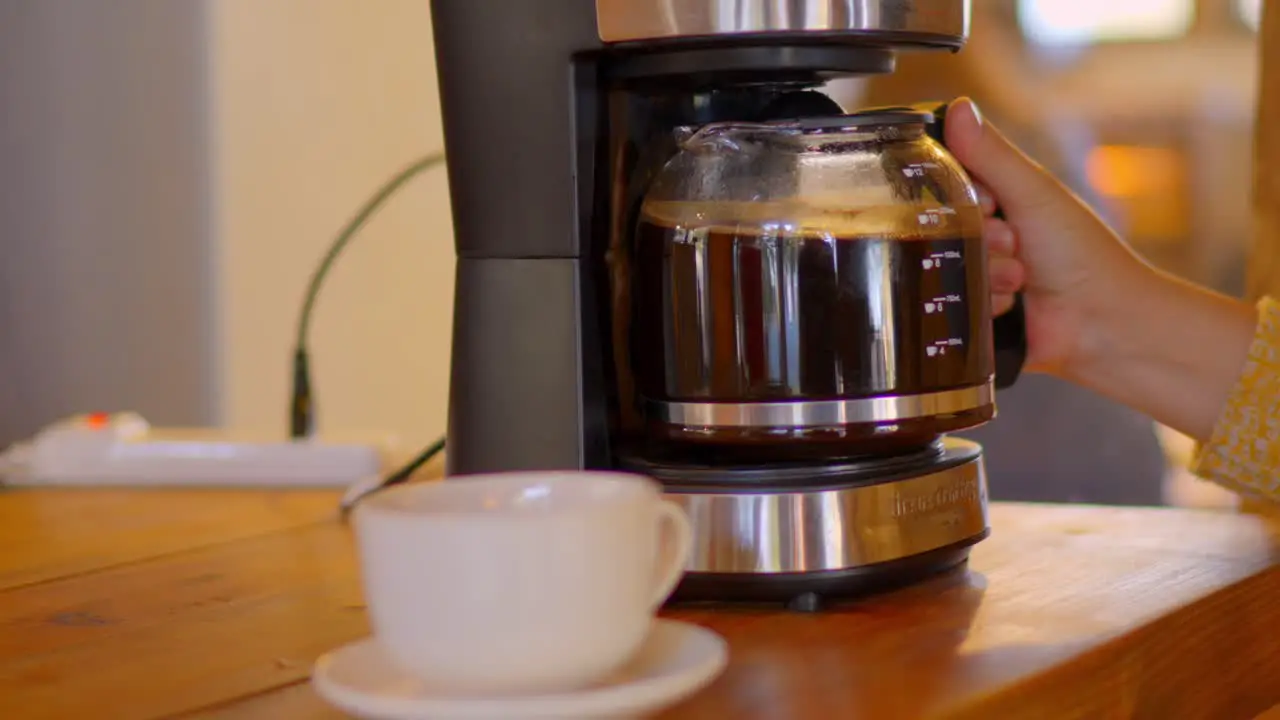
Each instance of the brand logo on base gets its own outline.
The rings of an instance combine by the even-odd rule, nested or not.
[[[897,518],[904,518],[934,513],[960,505],[970,505],[980,503],[984,495],[975,472],[964,477],[954,479],[932,490],[916,494],[908,493],[901,493],[895,498],[893,514]]]

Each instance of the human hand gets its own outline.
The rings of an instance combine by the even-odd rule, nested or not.
[[[986,218],[984,227],[995,313],[1008,311],[1016,291],[1023,291],[1028,347],[1028,370],[1051,373],[1108,396],[1202,442],[1208,438],[1245,361],[1257,319],[1252,305],[1196,286],[1160,272],[1141,260],[1088,206],[984,121],[971,102],[962,98],[949,107],[945,129],[947,147],[975,179]],[[1005,219],[993,217],[998,204]]]
[[[1023,291],[1028,338],[1027,369],[1069,376],[1073,364],[1080,363],[1097,342],[1098,318],[1107,316],[1111,305],[1125,302],[1125,296],[1153,273],[1091,209],[1050,174],[1027,157],[990,124],[984,122],[976,106],[966,98],[955,101],[947,112],[946,145],[978,184],[980,202],[985,215],[984,236],[988,249],[993,311],[998,316],[1012,307],[1014,292]],[[1005,219],[993,217],[998,204]]]

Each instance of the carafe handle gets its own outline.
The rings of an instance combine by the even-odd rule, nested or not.
[[[1025,364],[1028,350],[1024,301],[1023,293],[1019,292],[1014,295],[1014,304],[1008,311],[993,319],[993,328],[995,360],[995,389],[1004,389],[1014,384],[1020,375]]]
[[[1015,384],[1024,367],[1028,350],[1024,300],[1022,292],[1015,294],[1012,309],[993,319],[993,339],[995,358],[995,389],[1005,389]],[[931,137],[945,146],[945,118],[949,104],[932,102],[917,105],[912,109],[927,111],[933,115],[934,120],[926,130]],[[998,218],[1004,219],[1003,212],[998,206],[994,214]]]

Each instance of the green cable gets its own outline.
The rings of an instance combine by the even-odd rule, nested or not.
[[[403,169],[381,186],[346,225],[332,243],[312,275],[308,285],[298,322],[293,371],[293,391],[290,410],[290,435],[296,440],[309,436],[313,427],[314,409],[312,399],[307,345],[311,320],[320,289],[338,257],[358,232],[384,203],[410,180],[425,171],[445,161],[443,152],[425,156]],[[411,461],[372,487],[361,489],[359,496],[343,504],[344,515],[354,501],[365,494],[406,481],[417,469],[444,450],[445,438],[441,437],[433,442]]]
[[[312,395],[307,344],[313,311],[322,285],[340,254],[375,212],[408,181],[426,170],[445,161],[444,153],[436,153],[421,158],[392,177],[370,198],[340,232],[313,273],[308,285],[297,326],[297,339],[293,360],[293,381],[289,412],[290,437],[296,440],[310,436],[314,429],[315,408]]]
[[[383,185],[365,204],[362,208],[346,225],[331,245],[325,256],[312,275],[305,297],[297,328],[297,349],[304,349],[307,344],[312,313],[323,281],[331,269],[336,259],[354,236],[387,199],[400,189],[406,182],[428,169],[443,162],[445,158],[441,152],[422,158],[405,168]]]

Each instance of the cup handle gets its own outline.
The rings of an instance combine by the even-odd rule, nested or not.
[[[691,524],[684,510],[674,503],[664,500],[659,502],[657,519],[660,527],[660,546],[658,560],[654,575],[655,583],[650,607],[656,610],[666,601],[684,575],[692,547],[693,536]]]

